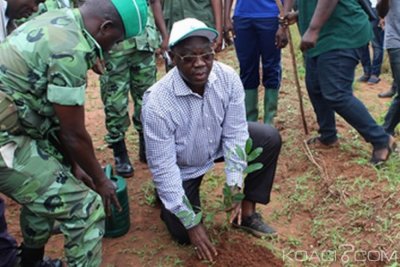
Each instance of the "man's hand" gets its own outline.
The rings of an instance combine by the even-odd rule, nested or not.
[[[87,186],[93,190],[96,191],[96,188],[94,183],[90,176],[77,164],[75,162],[72,167],[72,171],[75,177],[80,180]]]
[[[300,46],[301,51],[304,52],[310,49],[315,47],[319,36],[319,31],[315,30],[313,30],[309,28],[305,33],[302,38]]]
[[[227,18],[225,21],[224,30],[224,34],[223,32],[225,44],[228,46],[233,44],[233,39],[235,36],[234,28],[232,22],[231,18]]]
[[[297,23],[298,19],[298,13],[297,11],[295,12],[290,12],[287,14],[282,18],[280,18],[280,24],[286,26],[288,26]]]
[[[222,49],[222,36],[220,33],[219,35],[215,41],[213,45],[214,51],[216,52],[220,52]]]
[[[114,185],[111,180],[107,179],[102,179],[100,183],[96,184],[96,190],[95,190],[102,198],[105,210],[107,215],[110,216],[111,214],[111,204],[113,204],[118,211],[121,211],[122,209],[116,195],[116,189]]]
[[[215,248],[209,239],[204,227],[201,223],[200,223],[192,228],[188,229],[188,234],[191,242],[194,246],[194,248],[198,258],[201,260],[205,260],[212,261],[214,260],[213,256],[214,257],[218,255],[216,250]]]
[[[275,44],[277,48],[285,48],[288,43],[288,38],[286,30],[287,29],[281,26],[280,26],[277,31],[275,37]]]
[[[237,220],[238,225],[241,225],[242,211],[241,204],[243,203],[239,202],[235,202],[232,207],[226,211],[229,212],[229,211],[231,212],[229,220],[229,221],[231,225],[236,218]]]

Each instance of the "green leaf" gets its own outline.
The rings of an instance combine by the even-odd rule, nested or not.
[[[247,161],[250,162],[254,160],[260,156],[263,151],[263,148],[261,147],[257,147],[259,148],[254,149],[250,154],[248,157]]]
[[[231,189],[225,182],[225,185],[223,189],[223,193],[224,197],[230,197],[232,194]]]
[[[240,202],[244,199],[245,195],[242,193],[238,193],[234,195],[233,196],[233,202]]]
[[[215,217],[215,213],[210,213],[208,214],[207,214],[204,221],[206,222],[204,223],[211,223],[213,222]]]
[[[263,166],[263,164],[261,163],[254,163],[256,164],[252,164],[247,167],[243,172],[247,174],[248,174],[261,169]]]
[[[248,138],[246,142],[245,150],[247,155],[250,153],[253,145],[253,140],[250,138]]]
[[[235,150],[237,155],[240,159],[244,161],[246,160],[246,156],[243,150],[240,146],[236,146],[236,149]]]

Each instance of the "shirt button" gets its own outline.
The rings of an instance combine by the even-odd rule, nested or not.
[[[207,130],[210,131],[210,127],[207,127]]]
[[[209,140],[210,143],[213,143],[213,140]]]

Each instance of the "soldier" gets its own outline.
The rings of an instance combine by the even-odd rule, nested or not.
[[[145,0],[88,0],[78,9],[64,9],[48,12],[29,21],[16,29],[0,47],[0,191],[22,205],[20,222],[24,243],[21,259],[23,266],[34,266],[42,257],[40,248],[44,246],[49,238],[54,221],[58,221],[65,238],[65,254],[69,266],[99,266],[101,261],[101,240],[104,233],[104,208],[109,214],[111,202],[120,210],[113,183],[107,179],[95,157],[92,142],[85,128],[84,119],[84,101],[87,70],[102,58],[103,51],[108,51],[115,43],[131,37],[142,31],[147,19]]]
[[[148,9],[149,18],[143,34],[139,36],[129,39],[113,47],[106,61],[107,73],[101,76],[100,80],[101,88],[101,95],[104,106],[106,127],[108,131],[105,140],[113,150],[116,173],[124,177],[131,177],[134,173],[134,169],[129,159],[124,138],[130,123],[128,111],[129,91],[134,102],[134,109],[132,120],[139,136],[139,160],[146,163],[142,125],[140,119],[142,103],[142,96],[147,89],[156,82],[156,69],[155,51],[159,45],[159,37],[155,25],[152,10]],[[155,18],[158,25],[163,22],[163,18],[157,17],[162,14],[161,7],[159,0],[155,1],[150,1],[154,14],[160,14]],[[161,31],[163,38],[166,38],[166,30]]]

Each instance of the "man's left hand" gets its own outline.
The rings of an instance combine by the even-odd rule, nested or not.
[[[233,204],[231,208],[226,211],[230,212],[229,211],[231,212],[229,220],[229,221],[231,225],[236,218],[237,220],[238,225],[241,225],[242,211],[242,202],[237,202]]]
[[[303,36],[301,41],[300,48],[302,52],[304,52],[310,49],[315,47],[319,36],[319,31],[314,30],[310,29],[307,29],[307,30]]]

